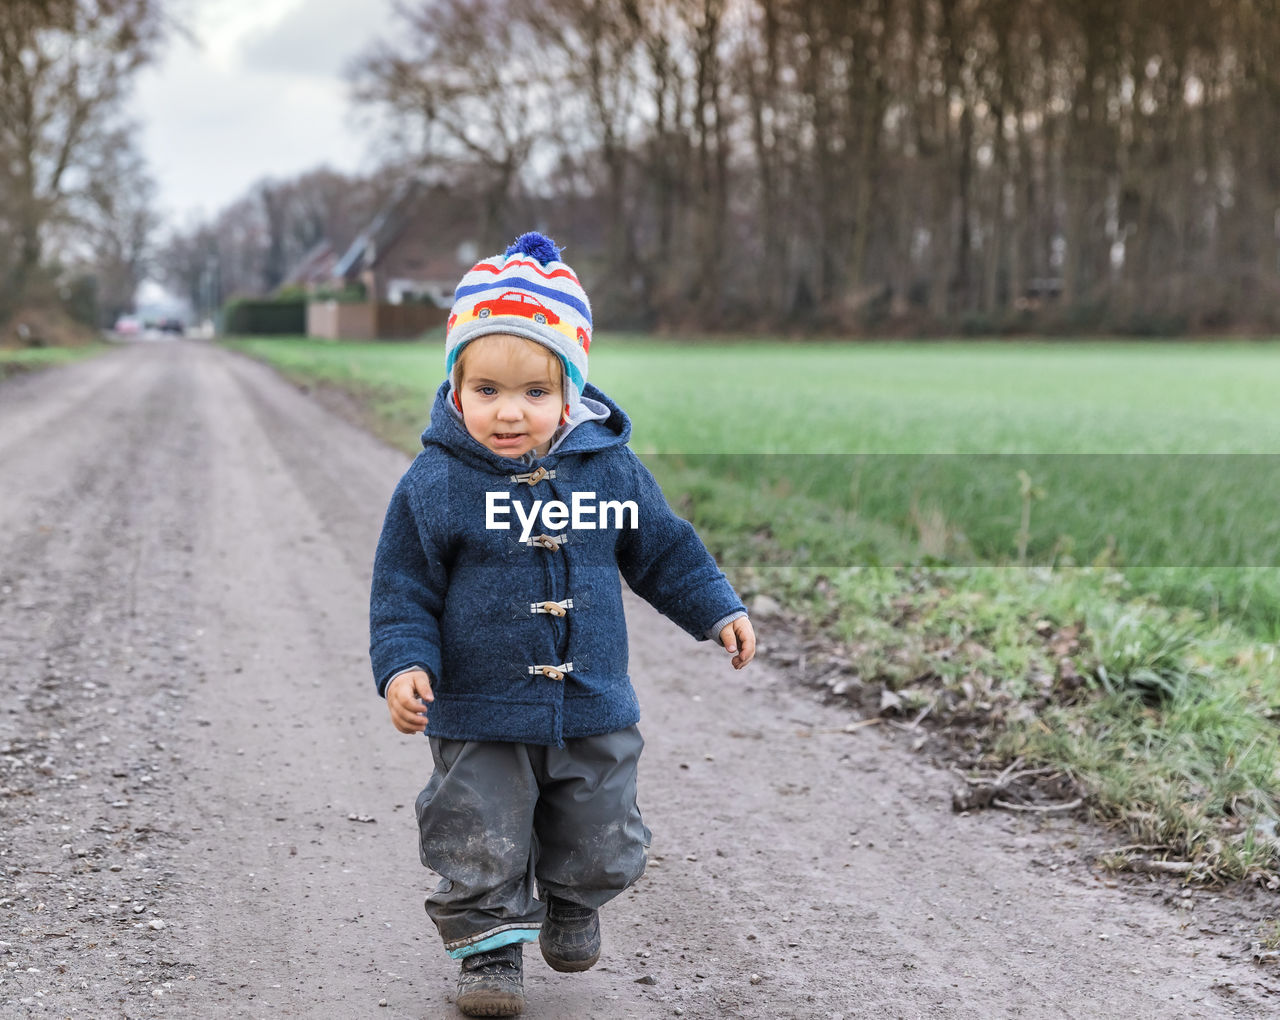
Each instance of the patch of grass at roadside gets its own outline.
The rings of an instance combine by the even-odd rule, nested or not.
[[[26,371],[31,371],[66,363],[99,354],[108,349],[108,345],[100,343],[83,346],[9,349],[0,348],[0,379]]]
[[[333,342],[303,338],[280,337],[226,341],[225,345],[270,363],[294,384],[310,387],[333,387],[351,395],[366,412],[361,422],[383,440],[411,452],[417,448],[417,439],[427,421],[435,390],[443,377],[442,358],[431,360],[424,345],[403,343]]]
[[[599,337],[591,376],[633,416],[634,440],[678,510],[692,521],[748,599],[767,594],[789,610],[825,650],[832,694],[938,721],[974,765],[1052,769],[1083,795],[1087,808],[1151,855],[1192,861],[1194,877],[1210,881],[1280,875],[1280,725],[1280,569],[1239,567],[1250,561],[1274,562],[1276,533],[1265,469],[1280,450],[1280,349],[1273,345],[705,345]],[[278,365],[295,380],[343,387],[370,406],[381,434],[412,453],[442,372],[439,345],[322,344],[271,340],[235,344]],[[1095,458],[1158,454],[1130,472]],[[1013,468],[1019,454],[1037,468],[1023,487]],[[1206,511],[1186,502],[1197,490],[1211,498]],[[1096,517],[1119,506],[1123,511],[1099,529]],[[1210,530],[1206,518],[1219,511],[1224,526]],[[1217,459],[1176,461],[1188,453]],[[974,473],[993,454],[995,468]],[[1234,464],[1227,455],[1260,457]]]
[[[807,657],[787,660],[833,698],[850,700],[866,715],[929,719],[947,739],[954,755],[982,773],[1016,761],[1025,769],[1048,768],[1095,817],[1119,829],[1118,843],[1149,848],[1140,856],[1193,862],[1189,877],[1204,881],[1271,879],[1280,871],[1280,725],[1280,648],[1251,641],[1228,624],[1212,624],[1192,611],[1167,607],[1134,590],[1121,573],[1103,569],[928,568],[826,571],[776,568],[742,569],[734,579],[749,600],[763,594],[801,613]],[[1118,854],[1113,864],[1127,867],[1129,854]]]
[[[1269,920],[1262,923],[1259,928],[1256,948],[1258,952],[1275,954],[1280,952],[1280,920]]]
[[[967,457],[823,455],[650,455],[644,457],[675,507],[695,525],[725,568],[756,563],[821,568],[915,564],[938,566],[1027,565],[1121,568],[1132,586],[1168,604],[1193,608],[1211,620],[1228,619],[1265,641],[1280,637],[1280,518],[1275,517],[1269,471],[1280,473],[1280,456],[1213,457],[1207,465],[1169,454],[1132,472],[1118,456],[1042,457],[1060,474],[1058,500],[1032,503],[1021,491],[1019,473],[1037,460],[1030,456]],[[1160,477],[1164,488],[1139,484]],[[1028,531],[1043,537],[1026,542]]]

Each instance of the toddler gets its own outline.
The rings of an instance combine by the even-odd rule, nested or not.
[[[690,525],[672,512],[651,475],[627,445],[631,424],[622,410],[586,380],[592,326],[588,297],[553,243],[541,234],[525,234],[502,255],[479,262],[460,281],[446,331],[446,379],[438,390],[420,452],[391,497],[376,555],[371,596],[371,657],[375,681],[398,731],[428,734],[435,771],[416,802],[421,861],[441,877],[425,904],[450,956],[462,961],[456,1004],[468,1016],[514,1016],[523,1010],[522,946],[537,939],[546,963],[559,972],[583,971],[597,963],[601,949],[598,909],[642,876],[650,836],[636,803],[639,705],[630,678],[619,574],[631,588],[696,638],[719,640],[739,670],[753,658],[756,642],[744,608]]]

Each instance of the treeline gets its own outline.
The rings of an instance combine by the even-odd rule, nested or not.
[[[1166,333],[1280,326],[1280,14],[1273,0],[421,0],[403,5],[395,37],[366,52],[352,72],[356,100],[385,112],[403,152],[433,172],[482,190],[492,223],[503,223],[531,196],[577,200],[595,210],[604,262],[597,303],[635,325],[816,329],[1113,330]]]
[[[151,205],[154,187],[132,138],[133,129],[122,109],[135,72],[155,56],[169,27],[159,0],[4,0],[0,5],[0,241],[0,329],[22,311],[53,309],[70,314],[88,326],[104,324],[132,306],[134,291],[145,273],[157,220]]]

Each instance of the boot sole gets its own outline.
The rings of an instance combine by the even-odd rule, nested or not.
[[[458,998],[455,1003],[459,1010],[465,1015],[475,1017],[506,1017],[519,1015],[524,1009],[526,1002],[525,998],[508,993],[482,991]]]
[[[601,955],[599,951],[589,958],[582,960],[567,960],[555,957],[549,954],[546,948],[540,944],[541,952],[544,960],[551,969],[564,973],[576,973],[590,969],[597,963]]]

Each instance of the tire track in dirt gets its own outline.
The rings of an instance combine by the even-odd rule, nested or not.
[[[16,1015],[450,1017],[455,965],[444,956],[420,906],[433,878],[417,862],[412,800],[431,771],[425,741],[395,734],[368,678],[366,616],[369,564],[387,497],[407,460],[324,410],[261,366],[215,347],[188,343],[135,346],[82,365],[23,379],[19,401],[0,385],[0,435],[27,433],[27,442],[1,444],[0,498],[0,579],[36,608],[15,613],[4,602],[0,728],[0,1001]],[[873,728],[843,733],[847,716],[760,662],[735,675],[714,648],[690,642],[645,606],[629,602],[632,665],[644,712],[641,805],[655,836],[650,874],[604,911],[606,954],[596,970],[566,978],[526,952],[527,1017],[1113,1017],[1267,1016],[1275,979],[1239,960],[1240,940],[1201,930],[1195,899],[1180,911],[1104,883],[1081,859],[1100,836],[1086,827],[1009,817],[951,815],[948,777]],[[37,703],[20,697],[50,660],[58,671]]]

